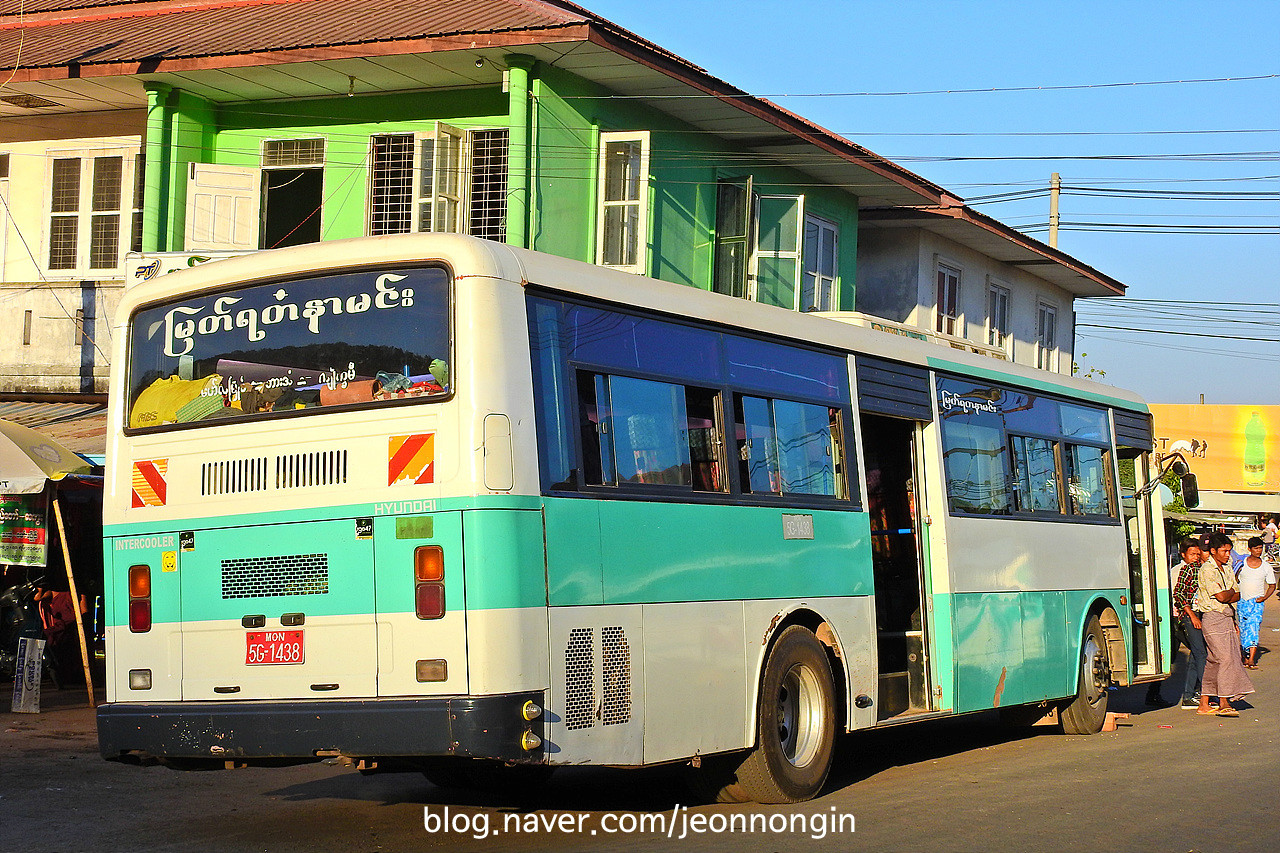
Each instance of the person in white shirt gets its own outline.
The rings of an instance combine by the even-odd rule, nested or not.
[[[1249,554],[1240,566],[1238,573],[1240,596],[1237,608],[1243,662],[1247,668],[1256,670],[1260,628],[1264,611],[1264,603],[1276,590],[1276,577],[1273,566],[1263,558],[1264,540],[1258,536],[1248,539]]]

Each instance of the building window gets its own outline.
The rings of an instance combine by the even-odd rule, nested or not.
[[[374,236],[410,232],[413,220],[414,198],[414,138],[412,134],[385,134],[371,137],[370,196],[369,208],[370,216],[369,234]]]
[[[598,264],[643,274],[646,270],[649,137],[647,133],[602,133],[599,170],[600,177],[598,223]]]
[[[805,263],[811,263],[816,271],[823,269],[822,229],[811,235],[808,230],[809,220],[805,214],[805,199],[803,195],[760,194],[753,191],[753,178],[723,179],[718,183],[712,288],[717,292],[789,309],[807,310],[832,296],[821,277],[805,278]],[[827,223],[830,229],[825,236],[834,237],[834,225]],[[807,251],[811,236],[815,239],[811,251]]]
[[[93,175],[90,253],[90,267],[94,269],[111,268],[117,265],[120,252],[120,245],[123,162],[123,157],[100,157],[94,160]]]
[[[323,187],[325,144],[324,138],[266,140],[262,153],[262,183],[260,248],[274,248],[319,242],[322,230]]]
[[[123,247],[132,248],[139,201],[134,193],[129,193],[129,207],[124,207],[126,187],[134,188],[138,154],[131,152],[85,152],[85,156],[56,156],[50,160],[50,185],[48,255],[48,270],[53,271],[114,271],[120,267]]]
[[[468,232],[474,236],[505,243],[506,237],[505,227],[507,203],[509,131],[505,129],[472,131],[470,135],[471,151],[471,164]]]
[[[24,311],[23,330],[23,346],[30,346],[32,339],[33,311],[29,309]]]
[[[130,245],[132,252],[141,253],[143,240],[143,209],[145,188],[144,171],[145,157],[140,153],[135,156],[132,216],[132,231]]]
[[[464,233],[505,242],[508,133],[507,129],[466,131],[440,124],[432,134],[381,134],[371,137],[369,216],[369,234],[376,235],[424,232]]]
[[[833,222],[810,215],[805,218],[804,268],[801,293],[798,307],[800,311],[828,311],[836,308],[835,290],[838,268],[838,228]]]
[[[1010,290],[999,285],[991,284],[988,293],[987,344],[994,347],[1005,349],[1009,338],[1009,312]]]
[[[1037,320],[1037,349],[1036,364],[1037,368],[1048,370],[1055,370],[1054,358],[1056,354],[1057,329],[1056,316],[1056,309],[1051,306],[1042,303],[1038,305]]]
[[[307,138],[305,139],[287,139],[266,141],[263,148],[262,168],[284,168],[304,166],[322,166],[324,162],[325,142],[324,138]]]
[[[963,336],[963,328],[959,318],[959,289],[961,272],[957,269],[941,263],[937,267],[936,319],[935,326],[936,331],[943,334]]]
[[[741,298],[748,298],[749,252],[754,241],[752,235],[754,198],[751,177],[741,179],[721,180],[717,187],[716,229],[714,252],[713,289],[717,292]]]

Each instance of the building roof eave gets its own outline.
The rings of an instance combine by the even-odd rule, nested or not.
[[[1059,249],[1050,246],[966,205],[960,204],[934,207],[865,209],[860,212],[861,226],[888,228],[918,227],[975,249],[999,262],[1021,269],[1061,287],[1078,297],[1124,296],[1126,285]]]

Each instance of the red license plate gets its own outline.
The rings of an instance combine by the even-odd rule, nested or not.
[[[280,631],[246,632],[246,665],[257,665],[304,664],[304,631]]]

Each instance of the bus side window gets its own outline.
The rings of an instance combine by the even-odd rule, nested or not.
[[[692,468],[692,486],[695,491],[727,492],[727,481],[724,474],[721,450],[723,446],[723,431],[720,424],[717,408],[717,392],[707,389],[686,387],[687,430]]]
[[[744,493],[779,493],[781,489],[781,479],[778,466],[777,450],[771,409],[767,400],[738,394],[735,399],[735,426],[741,488]]]
[[[604,376],[580,371],[577,378],[579,402],[578,410],[582,452],[583,482],[588,485],[612,485],[615,481],[612,463],[613,454],[608,433],[608,400]]]
[[[735,425],[741,486],[744,493],[769,494],[797,494],[846,497],[841,454],[842,428],[838,410],[824,405],[738,395],[735,401]]]

